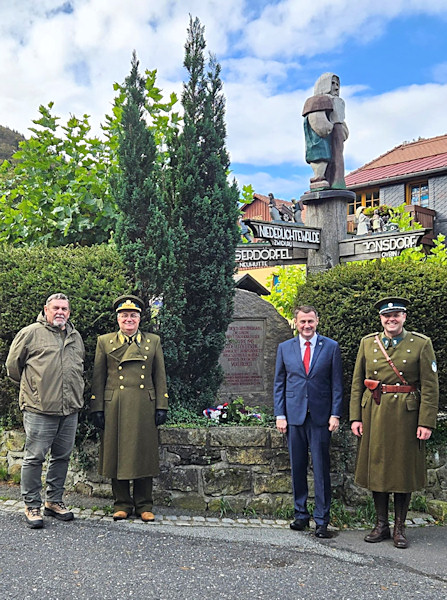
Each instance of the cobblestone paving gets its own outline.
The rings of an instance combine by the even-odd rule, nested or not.
[[[170,515],[156,514],[154,522],[142,523],[138,517],[134,516],[126,520],[116,522],[117,525],[122,526],[128,523],[140,523],[145,526],[170,525],[178,527],[198,526],[219,527],[274,528],[288,528],[290,521],[282,519],[260,518],[245,518],[237,517],[233,518],[223,517],[211,517],[184,515]],[[113,522],[113,517],[101,509],[97,510],[80,508],[70,506],[70,510],[74,513],[75,519],[106,522]],[[418,527],[435,524],[435,520],[430,515],[423,513],[417,513],[417,515],[407,519],[406,524],[407,527]],[[0,511],[23,513],[25,506],[24,501],[13,499],[0,500]],[[329,530],[338,531],[335,527],[329,526]],[[311,527],[315,524],[311,520]]]

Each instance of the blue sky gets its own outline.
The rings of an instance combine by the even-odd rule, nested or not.
[[[298,197],[308,189],[311,170],[305,162],[301,110],[319,75],[327,71],[336,72],[340,78],[350,136],[345,145],[345,162],[348,173],[404,141],[447,134],[447,0],[225,0],[38,0],[0,0],[0,123],[27,134],[40,105],[54,101],[54,111],[64,123],[70,114],[90,114],[93,130],[98,133],[114,98],[113,83],[123,81],[129,71],[132,51],[136,50],[142,69],[158,69],[158,85],[168,94],[174,91],[180,94],[185,75],[182,65],[189,15],[198,16],[204,26],[208,50],[214,53],[221,64],[227,105],[228,148],[231,156],[233,174],[241,185],[251,183],[257,192],[287,199]]]

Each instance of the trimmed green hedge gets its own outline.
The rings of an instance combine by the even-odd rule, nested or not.
[[[447,410],[447,265],[387,260],[356,263],[341,265],[324,273],[309,275],[306,283],[298,288],[297,304],[310,304],[315,306],[320,316],[319,332],[340,342],[343,357],[345,381],[345,418],[348,413],[347,409],[352,375],[360,340],[365,335],[381,329],[380,319],[373,304],[382,297],[394,295],[407,298],[411,301],[405,326],[407,330],[412,330],[429,336],[432,340],[437,357],[440,388],[440,409]]]
[[[6,375],[5,362],[11,342],[19,329],[34,322],[42,308],[47,297],[52,293],[61,292],[68,295],[71,305],[71,314],[70,319],[82,335],[86,348],[86,399],[90,398],[90,384],[97,336],[112,330],[116,327],[116,319],[111,309],[112,303],[116,297],[133,289],[131,280],[113,246],[102,245],[93,247],[64,247],[50,248],[42,247],[22,248],[2,247],[0,259],[0,417],[5,424],[11,426],[19,425],[22,421],[17,402],[18,388],[10,382]]]

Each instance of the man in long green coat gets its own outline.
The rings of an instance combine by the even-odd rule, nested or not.
[[[145,305],[139,297],[127,295],[118,298],[114,303],[119,328],[118,332],[103,335],[98,338],[94,366],[91,403],[91,417],[96,427],[102,430],[99,463],[99,474],[112,479],[112,489],[114,497],[114,521],[128,518],[134,511],[144,521],[153,521],[152,477],[159,475],[158,426],[167,420],[168,398],[163,354],[159,336],[139,331],[140,318]],[[130,491],[130,480],[133,480],[133,496]]]
[[[388,519],[389,494],[394,491],[395,523],[393,535],[394,545],[398,548],[406,548],[408,544],[405,534],[405,521],[412,492],[422,488],[426,485],[425,441],[429,439],[436,424],[439,394],[436,359],[430,339],[424,335],[404,329],[408,301],[401,298],[383,298],[374,305],[379,311],[383,332],[368,335],[361,340],[353,375],[350,406],[351,430],[359,439],[355,479],[357,484],[372,491],[377,515],[376,527],[364,538],[368,542],[378,542],[391,537]]]

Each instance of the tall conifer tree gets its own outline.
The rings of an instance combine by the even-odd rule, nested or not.
[[[114,183],[116,201],[120,211],[116,234],[116,243],[126,265],[135,274],[136,286],[148,301],[162,293],[164,273],[174,261],[170,230],[168,224],[166,211],[155,183],[155,164],[157,153],[154,137],[146,122],[145,88],[146,80],[139,74],[137,57],[133,52],[130,75],[126,78],[124,87],[126,98],[124,102],[118,132],[118,146],[119,174]]]
[[[223,376],[218,360],[225,343],[225,333],[232,316],[234,291],[235,248],[239,237],[237,225],[238,210],[237,205],[239,195],[236,184],[228,184],[229,157],[226,150],[225,103],[223,96],[219,65],[212,56],[206,69],[204,57],[205,44],[204,29],[198,20],[190,18],[184,64],[188,72],[189,78],[183,89],[184,126],[176,153],[174,203],[171,216],[175,231],[175,253],[178,267],[177,276],[178,288],[172,281],[170,289],[164,289],[164,306],[161,324],[172,394],[178,403],[201,408],[214,402]],[[181,314],[182,327],[178,330],[173,323]]]

